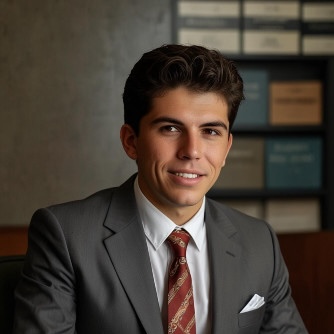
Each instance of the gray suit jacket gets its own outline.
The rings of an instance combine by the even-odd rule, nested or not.
[[[16,334],[34,333],[123,334],[163,334],[163,327],[144,233],[135,202],[132,177],[120,187],[101,191],[83,200],[40,209],[33,216],[29,230],[29,245],[21,280],[16,291],[16,312],[14,330]],[[307,333],[291,298],[287,271],[280,252],[277,240],[272,230],[266,223],[247,216],[211,200],[207,200],[205,215],[210,261],[213,324],[212,333],[240,333]],[[266,304],[258,310],[240,314],[241,310],[255,293],[265,298]]]

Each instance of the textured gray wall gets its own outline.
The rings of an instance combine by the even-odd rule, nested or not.
[[[162,0],[48,0],[32,0],[28,1],[10,0],[0,0],[0,216],[0,225],[27,225],[35,208],[83,197],[97,190],[118,184],[129,176],[135,169],[134,163],[124,154],[119,141],[119,129],[123,119],[122,93],[125,80],[135,61],[146,51],[171,41],[171,18],[170,1]]]

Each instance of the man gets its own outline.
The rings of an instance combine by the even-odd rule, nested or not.
[[[290,294],[287,270],[281,255],[276,237],[268,224],[210,200],[205,195],[218,178],[232,144],[231,129],[243,96],[243,84],[235,66],[218,52],[195,46],[166,45],[147,53],[136,63],[126,82],[123,96],[125,117],[120,136],[125,151],[137,164],[139,172],[119,187],[101,191],[86,199],[38,210],[32,218],[29,233],[29,245],[21,281],[16,292],[16,313],[14,333],[99,333],[132,334],[195,333],[199,334],[220,333],[307,333]],[[179,242],[187,247],[186,253],[176,260],[177,268],[182,268],[187,286],[187,295],[180,297],[183,283],[168,286],[169,269],[174,258],[174,244]],[[173,311],[170,305],[179,298],[181,302]]]

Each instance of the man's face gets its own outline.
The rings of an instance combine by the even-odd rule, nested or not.
[[[151,111],[143,117],[140,123],[139,135],[137,137],[129,125],[124,125],[121,131],[121,137],[125,151],[132,159],[136,160],[138,167],[138,180],[140,188],[149,201],[173,220],[178,220],[175,215],[188,220],[197,212],[202,203],[203,197],[216,181],[223,166],[232,143],[232,135],[228,136],[228,107],[226,102],[218,95],[214,93],[200,93],[192,92],[183,87],[179,87],[168,91],[162,96],[153,99],[153,105]]]

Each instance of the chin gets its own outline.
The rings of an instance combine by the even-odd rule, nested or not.
[[[182,197],[174,202],[178,204],[178,206],[183,207],[189,207],[198,205],[202,200],[204,196],[200,197],[187,197],[189,198]]]

